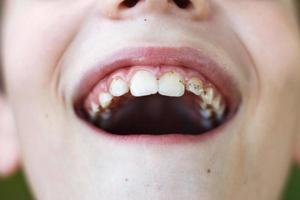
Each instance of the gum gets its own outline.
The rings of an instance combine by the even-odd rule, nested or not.
[[[114,78],[119,77],[117,78],[121,78],[124,80],[129,84],[132,77],[135,73],[137,71],[141,70],[145,70],[151,72],[153,75],[157,77],[157,79],[163,74],[169,72],[176,72],[182,76],[186,82],[190,79],[194,77],[199,78],[197,79],[203,80],[202,81],[207,88],[207,86],[215,88],[213,89],[216,89],[210,82],[206,81],[206,79],[198,72],[194,70],[182,67],[174,66],[131,66],[133,67],[128,67],[120,69],[117,70],[103,78],[92,90],[90,94],[88,96],[84,103],[84,107],[86,110],[90,110],[92,102],[96,104],[100,104],[98,102],[98,97],[101,92],[109,92],[109,88],[110,84]]]

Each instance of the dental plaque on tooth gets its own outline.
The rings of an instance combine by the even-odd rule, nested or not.
[[[192,70],[173,67],[167,70],[162,65],[158,68],[149,67],[149,68],[142,66],[122,71],[122,76],[109,75],[93,89],[93,95],[90,95],[85,102],[85,109],[92,123],[99,128],[111,133],[121,135],[145,133],[158,135],[163,134],[169,134],[180,131],[183,134],[200,134],[218,126],[225,120],[227,110],[226,102],[223,96],[214,85],[201,76],[198,72]],[[118,72],[113,73],[118,75]]]

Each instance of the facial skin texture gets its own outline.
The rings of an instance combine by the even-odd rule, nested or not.
[[[7,95],[3,105],[12,109],[17,130],[22,162],[36,198],[44,200],[57,199],[83,200],[88,199],[143,199],[238,200],[242,199],[271,200],[278,199],[290,166],[300,152],[299,144],[300,127],[298,103],[300,99],[299,87],[300,83],[300,43],[296,18],[293,14],[293,3],[288,0],[192,0],[193,8],[185,10],[166,6],[169,2],[161,0],[144,0],[139,7],[127,8],[119,7],[120,0],[10,0],[5,2],[3,25],[2,45],[4,73]],[[75,114],[72,105],[72,98],[82,74],[86,72],[97,62],[119,49],[133,46],[160,46],[175,47],[186,46],[201,49],[223,62],[226,69],[234,78],[241,93],[242,102],[238,113],[222,133],[204,142],[189,144],[166,145],[156,144],[118,144],[94,133],[81,122]],[[0,167],[5,174],[16,165],[16,159],[7,160]],[[12,158],[17,158],[15,143],[12,150],[5,154]],[[3,144],[14,143],[15,139],[7,139]],[[8,131],[9,138],[13,138],[13,130]]]

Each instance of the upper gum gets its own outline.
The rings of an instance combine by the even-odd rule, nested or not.
[[[124,80],[129,84],[132,77],[135,73],[137,71],[141,70],[145,70],[149,71],[155,76],[158,78],[163,74],[171,71],[179,73],[184,79],[186,83],[190,78],[196,78],[200,79],[203,83],[204,86],[208,86],[213,88],[215,91],[216,89],[212,83],[208,82],[200,73],[195,70],[183,67],[177,66],[166,66],[162,65],[160,66],[133,66],[119,69],[109,74],[100,80],[93,89],[91,93],[88,94],[86,105],[88,108],[89,106],[92,102],[95,103],[95,98],[97,101],[99,93],[104,92],[109,92],[109,87],[113,79],[117,77],[122,79]]]
[[[158,78],[163,74],[172,71],[179,73],[185,80],[186,81],[190,79],[191,78],[196,77],[200,79],[205,83],[206,82],[204,77],[198,72],[197,71],[186,68],[175,66],[159,66],[155,67],[151,66],[133,66],[126,69],[121,69],[114,72],[107,76],[107,79],[102,80],[99,82],[100,84],[104,81],[107,86],[106,90],[107,89],[114,78],[119,77],[117,78],[121,78],[124,80],[129,84],[132,77],[135,73],[137,71],[141,70],[145,70],[150,72],[155,76]]]

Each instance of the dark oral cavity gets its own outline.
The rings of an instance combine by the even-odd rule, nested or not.
[[[162,96],[163,95],[153,95],[144,97],[134,98],[122,99],[123,103],[113,107],[110,110],[98,115],[95,119],[89,119],[90,123],[93,123],[96,127],[112,134],[121,135],[131,135],[148,134],[152,135],[173,134],[195,135],[202,134],[219,126],[223,121],[223,119],[219,119],[213,115],[208,119],[201,114],[198,101],[199,99],[190,94],[188,94],[178,98]]]
[[[193,135],[202,134],[211,130],[217,127],[223,122],[226,117],[226,104],[225,100],[217,89],[210,83],[193,71],[181,70],[178,68],[168,68],[169,70],[159,68],[139,67],[132,67],[132,71],[121,70],[100,81],[84,103],[84,108],[88,121],[98,128],[112,134],[123,135],[150,134],[154,135],[171,134],[178,134]]]

